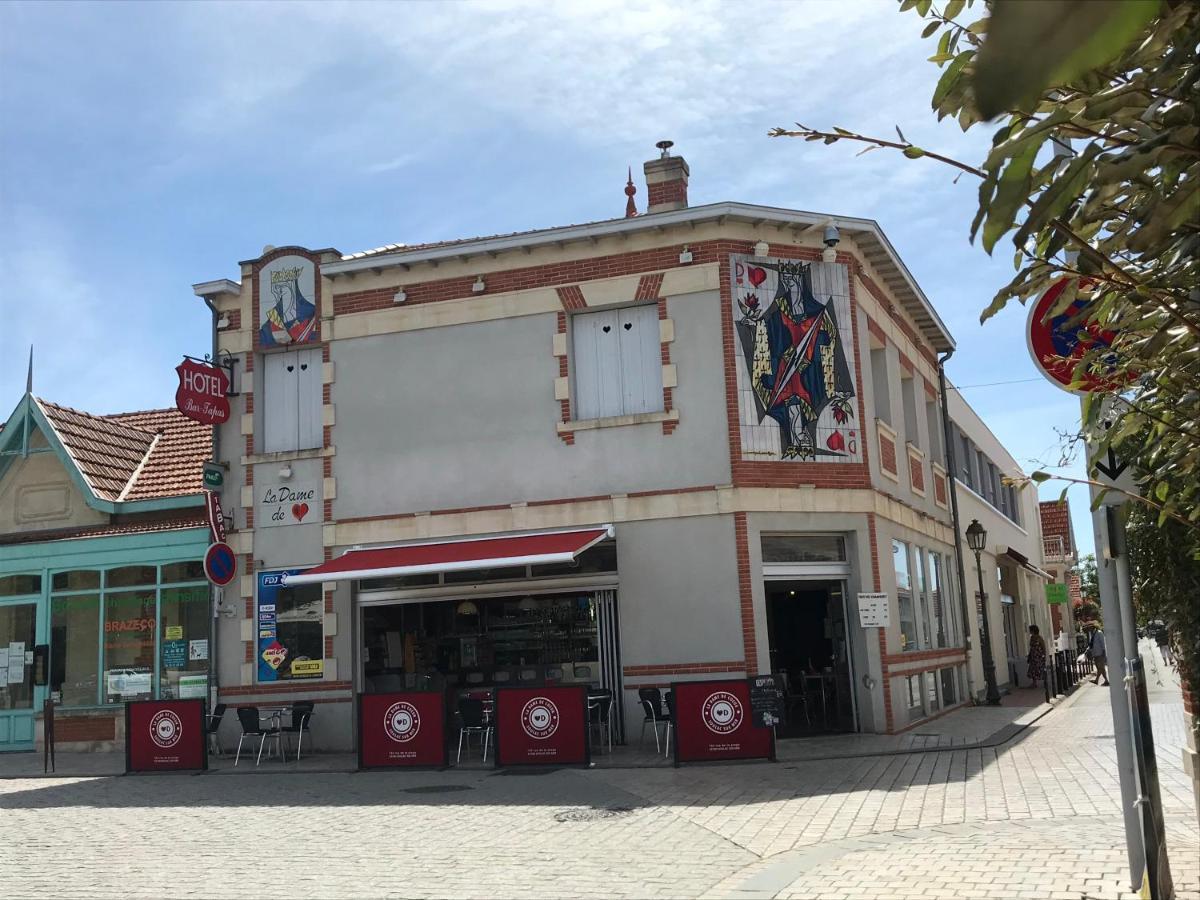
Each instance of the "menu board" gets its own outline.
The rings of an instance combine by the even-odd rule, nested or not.
[[[126,702],[126,773],[133,772],[207,769],[207,756],[205,727],[205,701],[198,699]]]
[[[441,692],[426,691],[358,695],[359,732],[358,761],[359,769],[448,765],[448,747],[446,736],[445,698]]]
[[[779,724],[782,720],[782,696],[773,674],[752,676],[748,679],[750,698],[751,717],[755,727],[768,728]]]
[[[890,595],[886,593],[857,593],[857,603],[861,627],[881,627],[885,628],[890,626]]]
[[[744,679],[672,683],[674,714],[674,753],[676,766],[683,762],[743,759],[775,759],[774,731],[770,728],[756,727],[752,721],[750,683]]]
[[[587,731],[587,687],[583,685],[532,688],[514,687],[496,689],[495,716],[496,766],[531,765],[587,765],[591,762]]]

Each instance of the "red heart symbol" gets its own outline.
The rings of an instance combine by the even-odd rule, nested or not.
[[[750,266],[748,269],[748,276],[753,286],[758,287],[766,280],[766,271],[763,269],[758,267]]]
[[[309,507],[307,503],[297,503],[292,506],[291,510],[294,517],[297,521],[302,520],[305,515],[309,512]]]
[[[834,451],[842,451],[846,445],[840,431],[834,431],[828,438],[826,442],[828,448]]]

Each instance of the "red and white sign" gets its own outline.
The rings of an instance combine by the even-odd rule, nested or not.
[[[208,547],[204,559],[204,567],[205,575],[211,583],[220,586],[228,585],[236,577],[237,571],[236,555],[229,544],[222,542],[215,542]]]
[[[380,694],[366,694],[358,696],[359,732],[359,768],[373,768],[419,766],[444,766],[448,764],[448,745],[446,741],[445,696],[440,692],[428,691]]]
[[[126,772],[207,769],[207,754],[205,728],[205,702],[200,699],[132,701],[126,703]]]
[[[218,491],[206,491],[206,504],[211,533],[215,542],[223,543],[226,539],[226,533],[223,512]]]
[[[715,681],[677,682],[672,685],[674,713],[674,744],[675,762],[774,758],[773,729],[755,726],[749,712],[751,707],[749,687],[745,679]]]
[[[179,376],[179,385],[176,392],[176,407],[185,416],[204,425],[221,425],[230,419],[230,406],[227,396],[231,386],[228,374],[218,366],[186,359],[176,369]]]
[[[516,765],[587,765],[591,759],[587,736],[587,687],[582,685],[528,688],[504,687],[496,689],[495,712],[496,734],[496,764],[501,767]]]
[[[1052,285],[1031,308],[1027,323],[1027,341],[1030,354],[1041,373],[1056,386],[1073,393],[1109,393],[1121,388],[1110,374],[1090,372],[1077,373],[1077,368],[1086,353],[1111,345],[1117,335],[1087,320],[1086,311],[1091,299],[1081,295],[1066,309],[1056,315],[1048,316],[1071,281],[1065,278]],[[1086,288],[1090,282],[1083,281],[1080,289]],[[1081,384],[1073,386],[1078,378]]]

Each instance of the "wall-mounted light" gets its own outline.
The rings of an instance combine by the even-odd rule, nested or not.
[[[473,601],[467,600],[459,603],[456,608],[456,613],[459,615],[478,615],[479,611],[478,607]]]
[[[693,255],[687,245],[685,245],[682,250],[679,256],[679,260],[680,264],[686,264],[691,263],[693,259]]]
[[[478,276],[472,286],[473,293],[483,293],[486,289],[486,285],[482,276]]]
[[[834,262],[836,259],[836,247],[840,240],[840,233],[838,228],[832,221],[828,221],[825,226],[823,234],[823,241],[825,248],[822,254],[823,261],[828,262]]]
[[[227,328],[231,324],[228,315],[223,312],[217,321],[216,326],[218,330]]]
[[[407,294],[403,289],[399,289],[393,296],[393,303],[399,304],[405,302],[407,299]]]
[[[758,258],[766,258],[769,254],[769,244],[764,240],[760,240],[754,244],[753,250],[754,256]]]
[[[288,465],[285,465],[279,469],[278,474],[279,478],[286,480],[290,479],[293,474],[292,468]]]

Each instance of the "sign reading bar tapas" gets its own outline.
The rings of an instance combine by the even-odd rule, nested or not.
[[[358,695],[359,735],[358,761],[360,769],[420,766],[448,766],[448,747],[446,736],[444,695],[437,691]]]
[[[227,396],[231,386],[228,374],[220,367],[186,358],[176,369],[179,376],[179,385],[176,392],[176,407],[185,416],[204,425],[222,425],[230,419],[230,405]]]
[[[126,701],[126,772],[166,771],[171,770],[201,770],[207,768],[207,757],[205,727],[205,702],[202,698],[181,700],[159,701]]]
[[[750,682],[742,678],[714,681],[676,682],[672,684],[675,725],[673,730],[675,765],[685,762],[742,759],[775,759],[773,728],[756,726],[753,720]]]
[[[497,688],[496,693],[496,763],[499,767],[519,765],[589,765],[590,751],[587,735],[587,687],[582,685],[532,688]]]

